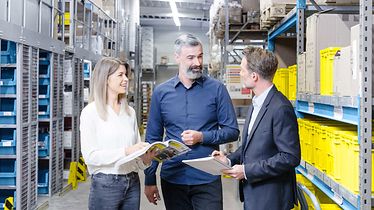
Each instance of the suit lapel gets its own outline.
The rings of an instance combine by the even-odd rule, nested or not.
[[[247,138],[245,146],[243,151],[245,151],[249,144],[253,136],[253,135],[257,128],[259,124],[262,119],[268,108],[268,106],[273,96],[277,89],[276,89],[275,85],[274,85],[269,92],[258,114],[252,128],[250,133]],[[248,131],[248,124],[247,126],[247,133]]]
[[[242,147],[244,148],[245,144],[246,145],[248,134],[247,135],[248,131],[248,128],[250,121],[253,110],[253,104],[251,104],[248,109],[247,117],[246,118],[243,129],[242,138]],[[243,149],[242,151],[244,151]]]

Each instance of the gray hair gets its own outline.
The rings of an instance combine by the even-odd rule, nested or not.
[[[116,58],[110,57],[105,57],[100,59],[96,65],[93,71],[93,75],[90,82],[91,91],[90,92],[89,102],[94,102],[99,115],[105,122],[107,113],[107,92],[108,80],[109,76],[116,72],[121,65],[125,66],[127,75],[129,74],[130,69],[128,64]],[[119,101],[124,104],[125,112],[130,115],[129,109],[125,94],[121,94],[117,97]]]
[[[255,72],[260,75],[263,79],[270,81],[272,81],[277,69],[278,65],[278,61],[275,55],[271,52],[267,50],[257,47],[248,47],[243,50],[243,54],[244,54],[247,61],[247,67],[249,71]]]
[[[202,44],[200,40],[195,36],[193,34],[187,33],[188,34],[183,34],[179,35],[175,41],[174,46],[175,53],[179,54],[183,46],[198,46],[198,45],[202,46]]]

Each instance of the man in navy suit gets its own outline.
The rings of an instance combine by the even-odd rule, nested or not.
[[[292,209],[297,202],[296,193],[296,182],[295,167],[299,165],[300,161],[300,145],[298,131],[297,119],[293,107],[287,98],[280,92],[276,88],[272,81],[276,71],[278,63],[277,59],[273,53],[263,49],[250,47],[243,50],[244,56],[241,63],[241,70],[240,74],[245,86],[251,89],[255,95],[249,108],[248,116],[245,123],[242,135],[243,142],[240,148],[236,151],[226,157],[222,152],[216,151],[212,153],[213,156],[232,165],[232,169],[223,171],[224,173],[239,180],[241,185],[241,193],[244,197],[244,210],[287,210]]]

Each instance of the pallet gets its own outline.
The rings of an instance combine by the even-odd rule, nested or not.
[[[269,29],[286,16],[295,6],[295,4],[276,4],[268,7],[261,12],[260,23],[260,27],[262,30],[265,29]]]

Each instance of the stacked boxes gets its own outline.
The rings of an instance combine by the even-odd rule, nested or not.
[[[153,69],[154,67],[154,42],[153,27],[142,27],[141,31],[142,43],[142,51],[141,55],[142,67],[144,69]]]
[[[333,46],[341,47],[349,45],[350,41],[350,28],[354,25],[358,24],[359,19],[359,15],[335,14],[314,14],[307,18],[307,24],[306,35],[307,39],[306,44],[306,90],[307,93],[316,94],[320,94],[320,58],[319,54],[320,50],[324,49],[328,47]]]
[[[39,119],[48,119],[50,116],[50,87],[51,65],[50,61],[51,57],[51,54],[47,52],[41,51],[39,54],[39,107]]]

